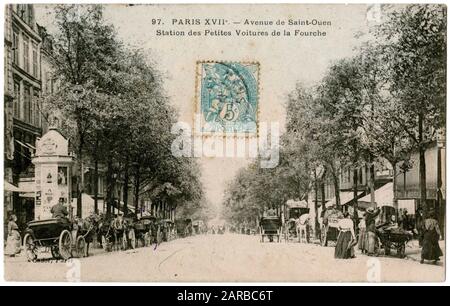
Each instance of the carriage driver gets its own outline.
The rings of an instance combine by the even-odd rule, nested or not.
[[[68,215],[68,213],[67,209],[64,205],[64,198],[60,198],[58,202],[58,203],[53,206],[52,207],[50,212],[52,213],[52,218],[62,218],[66,219]]]

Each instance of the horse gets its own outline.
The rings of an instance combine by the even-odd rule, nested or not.
[[[112,220],[103,215],[99,217],[99,219],[97,223],[96,231],[99,242],[102,248],[107,252],[108,252],[112,251],[113,244],[112,239],[113,241],[114,235],[113,237],[114,232],[112,224],[113,220]]]
[[[89,255],[89,247],[92,242],[97,231],[98,220],[96,215],[91,215],[86,218],[82,219],[77,217],[74,219],[73,226],[73,232],[72,234],[75,242],[78,236],[83,236],[86,243],[83,253],[79,256],[88,257]]]
[[[299,244],[306,240],[306,243],[309,243],[309,221],[310,217],[309,214],[302,214],[297,220],[296,218],[295,224],[297,236],[299,240]]]

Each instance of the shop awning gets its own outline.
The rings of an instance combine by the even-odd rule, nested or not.
[[[15,140],[16,142],[22,146],[33,151],[37,150],[36,149],[34,146],[28,143],[24,143],[16,139]]]
[[[393,195],[394,197],[393,190],[393,183],[387,183],[381,187],[376,190],[375,191],[375,201],[376,207],[389,206],[393,207]],[[362,208],[367,208],[371,206],[371,197],[370,192],[369,194],[358,200],[358,205]]]
[[[14,192],[18,192],[21,190],[18,187],[6,181],[4,181],[4,190],[7,191]]]
[[[353,200],[354,194],[353,196],[353,191],[346,191],[344,192],[340,192],[340,204],[343,205],[344,205]],[[336,198],[334,198],[332,199],[326,203],[326,207],[330,207],[336,204]],[[360,196],[362,193],[362,191],[358,191],[357,195]]]
[[[26,182],[19,182],[19,197],[34,198],[35,196],[35,194],[34,181],[28,181]]]

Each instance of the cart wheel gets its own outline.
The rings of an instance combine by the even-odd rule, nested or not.
[[[33,262],[37,259],[37,252],[36,245],[35,245],[33,237],[32,238],[31,234],[26,234],[23,241],[23,244],[28,261]]]
[[[326,247],[328,242],[327,231],[327,227],[324,225],[322,225],[320,238],[321,246],[322,246]]]
[[[77,255],[79,258],[85,257],[86,242],[83,236],[79,236],[76,241],[76,245],[75,247]]]
[[[128,234],[128,239],[129,237],[131,247],[132,249],[136,249],[136,238],[134,229],[131,229]]]
[[[61,257],[60,252],[59,254],[59,249],[57,245],[55,245],[51,247],[51,253],[53,258],[56,259],[60,259]]]
[[[59,238],[59,252],[61,256],[61,258],[65,260],[69,259],[72,255],[72,237],[71,233],[67,230],[63,230]]]

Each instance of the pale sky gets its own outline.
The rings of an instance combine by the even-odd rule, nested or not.
[[[195,107],[195,76],[196,62],[204,60],[231,61],[256,61],[260,63],[260,121],[278,121],[282,127],[284,123],[286,97],[298,81],[310,86],[322,78],[327,68],[333,61],[350,55],[359,42],[354,36],[358,31],[366,31],[367,27],[366,17],[367,5],[204,5],[137,5],[132,7],[111,4],[106,6],[105,18],[116,27],[119,37],[127,44],[144,49],[150,54],[157,67],[166,77],[164,87],[173,104],[179,111],[181,121],[192,123]],[[156,36],[156,29],[189,31],[187,27],[170,25],[172,18],[223,18],[229,20],[230,25],[221,29],[234,31],[236,29],[266,30],[270,32],[275,29],[327,30],[327,37],[186,37]],[[222,200],[225,183],[233,178],[239,168],[246,165],[249,161],[242,158],[201,158],[202,177],[209,200],[215,205],[219,206]],[[332,25],[327,27],[273,26],[246,26],[242,24],[245,19],[262,21],[267,20],[289,20],[309,20],[313,19],[331,21]],[[37,22],[52,31],[52,18],[47,14],[51,5],[36,5]],[[201,31],[207,29],[220,29],[209,26],[199,25],[190,27]],[[163,19],[165,26],[153,26],[152,19]],[[233,22],[242,22],[238,26]]]

